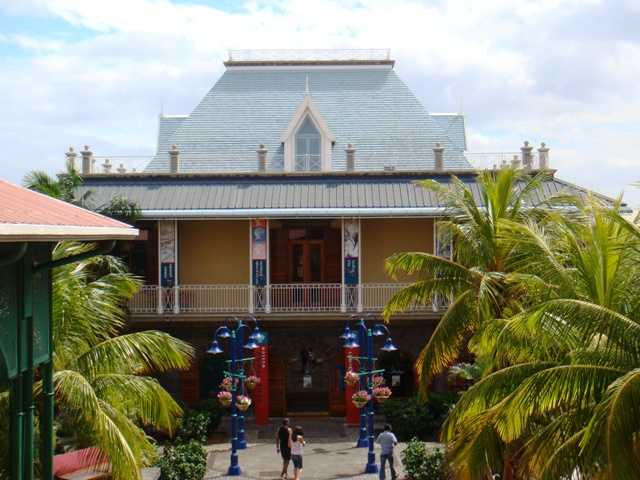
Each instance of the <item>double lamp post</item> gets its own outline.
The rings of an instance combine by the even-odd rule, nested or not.
[[[375,369],[374,344],[374,337],[387,335],[387,339],[380,350],[387,352],[397,351],[397,347],[393,343],[390,332],[386,325],[379,323],[369,327],[363,317],[357,323],[355,329],[346,326],[344,332],[340,337],[344,342],[344,349],[357,348],[362,348],[364,355],[354,356],[349,354],[349,361],[356,360],[359,364],[358,372],[360,389],[368,391],[369,399],[366,405],[360,409],[360,421],[358,441],[356,446],[360,448],[368,448],[367,462],[365,468],[365,473],[378,473],[378,467],[375,459],[374,444],[374,431],[373,376],[384,373],[384,369]]]

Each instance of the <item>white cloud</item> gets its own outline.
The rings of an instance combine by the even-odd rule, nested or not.
[[[34,166],[51,170],[61,167],[67,145],[89,143],[97,153],[152,153],[155,140],[157,115],[162,103],[166,113],[188,113],[217,80],[228,48],[392,48],[397,70],[430,111],[458,111],[462,103],[469,130],[469,147],[473,150],[516,150],[525,138],[536,144],[545,140],[552,148],[551,160],[561,176],[614,195],[640,176],[637,161],[640,101],[636,85],[640,74],[640,40],[635,32],[640,13],[633,2],[570,0],[506,0],[421,2],[417,1],[324,1],[282,0],[274,3],[248,2],[234,13],[197,4],[173,4],[165,0],[34,0],[9,3],[0,1],[0,9],[9,15],[37,13],[43,17],[56,18],[95,32],[89,39],[73,42],[48,37],[45,32],[0,37],[0,44],[14,43],[32,52],[29,57],[9,58],[0,79],[0,91],[10,93],[0,101],[4,113],[0,120],[0,138],[5,146],[4,170],[15,181]],[[628,188],[632,202],[640,203],[640,193]]]

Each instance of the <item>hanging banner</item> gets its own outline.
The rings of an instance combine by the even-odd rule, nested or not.
[[[267,220],[263,219],[255,219],[251,221],[251,245],[252,267],[252,283],[256,286],[264,286],[267,282],[267,243],[268,227]]]
[[[344,220],[343,227],[343,240],[344,262],[344,283],[348,285],[354,285],[359,283],[359,220]]]
[[[158,221],[159,252],[160,266],[160,285],[163,287],[173,287],[176,283],[176,272],[175,268],[176,258],[176,222],[172,220],[170,221]]]

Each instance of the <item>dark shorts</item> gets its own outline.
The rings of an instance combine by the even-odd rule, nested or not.
[[[291,458],[291,449],[289,448],[281,448],[280,450],[281,456],[284,461],[289,461]]]
[[[300,455],[292,455],[291,457],[294,467],[298,469],[302,469],[303,467],[303,457]]]

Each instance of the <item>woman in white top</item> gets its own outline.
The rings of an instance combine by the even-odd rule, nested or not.
[[[303,435],[303,431],[301,427],[297,426],[293,431],[291,438],[291,459],[293,463],[294,467],[294,480],[299,480],[303,470],[303,447],[305,443]]]

